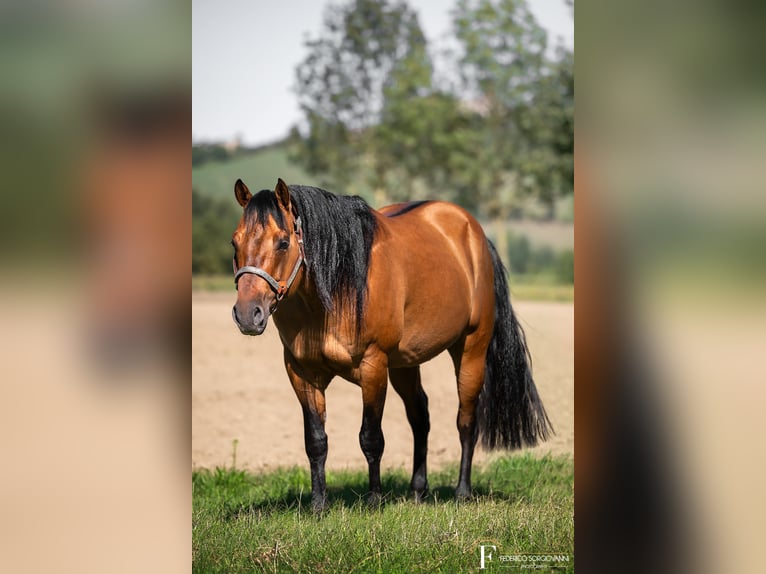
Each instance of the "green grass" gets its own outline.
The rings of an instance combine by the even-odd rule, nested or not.
[[[264,188],[273,189],[279,176],[290,184],[308,184],[313,180],[305,171],[295,164],[289,161],[286,150],[282,147],[269,147],[221,162],[215,161],[205,163],[192,169],[192,184],[194,188],[207,195],[219,197],[229,197],[234,202],[233,188],[237,179],[241,178],[254,193]]]
[[[233,291],[235,290],[233,278],[233,274],[229,275],[192,275],[192,291]]]
[[[511,296],[513,301],[534,301],[557,302],[568,302],[570,303],[574,301],[574,285],[548,284],[518,282],[511,285]]]
[[[566,302],[570,303],[574,301],[574,284],[561,284],[556,278],[554,273],[545,273],[521,275],[514,275],[513,273],[509,279],[509,287],[512,301],[533,301]]]
[[[321,517],[310,512],[310,478],[306,468],[289,468],[258,475],[235,469],[198,470],[193,472],[193,572],[462,572],[478,570],[480,544],[496,544],[495,556],[530,553],[567,554],[571,560],[562,567],[534,571],[573,572],[573,464],[570,457],[536,457],[526,454],[498,459],[474,471],[475,501],[457,502],[452,492],[458,476],[455,466],[430,474],[432,495],[420,506],[407,498],[409,477],[404,470],[383,473],[384,504],[378,509],[370,509],[363,501],[368,479],[364,471],[327,472],[329,508]],[[502,567],[497,557],[485,571],[516,570]]]

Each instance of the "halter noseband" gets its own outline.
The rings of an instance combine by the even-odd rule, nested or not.
[[[258,276],[265,280],[276,294],[277,303],[282,300],[293,283],[301,266],[305,261],[305,256],[303,242],[302,225],[300,217],[295,218],[295,234],[297,238],[300,250],[299,258],[297,260],[289,277],[286,282],[277,280],[266,271],[258,267],[252,266],[244,266],[236,270],[234,277],[235,286],[237,286],[239,278],[245,274],[253,274]]]

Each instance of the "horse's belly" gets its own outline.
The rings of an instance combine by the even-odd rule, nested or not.
[[[389,365],[394,368],[418,365],[433,358],[454,344],[465,332],[467,320],[462,317],[449,320],[442,316],[439,320],[433,320],[416,324],[405,325],[405,330],[397,348],[389,356]]]

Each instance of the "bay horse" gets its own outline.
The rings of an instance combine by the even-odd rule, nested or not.
[[[358,196],[339,196],[315,187],[288,185],[280,178],[274,190],[262,190],[253,196],[241,179],[235,183],[235,196],[244,212],[232,239],[237,300],[231,314],[244,335],[261,335],[272,315],[283,345],[285,369],[303,411],[305,447],[311,471],[313,509],[320,510],[326,506],[325,464],[328,446],[325,428],[325,390],[336,375],[361,387],[363,412],[359,441],[369,467],[369,501],[376,504],[381,498],[380,463],[385,445],[381,425],[388,380],[402,399],[414,438],[413,470],[410,489],[417,501],[428,492],[426,464],[429,427],[428,399],[421,383],[419,366],[447,349],[454,363],[459,401],[457,424],[462,452],[456,498],[471,497],[471,464],[478,436],[487,449],[533,446],[553,430],[534,383],[524,333],[511,307],[505,269],[497,252],[478,223],[465,209],[443,201],[406,202],[375,210]]]

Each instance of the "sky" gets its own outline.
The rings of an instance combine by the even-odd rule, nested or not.
[[[193,0],[193,115],[192,136],[194,142],[229,141],[239,137],[246,145],[257,145],[282,139],[301,116],[296,97],[292,91],[295,66],[306,57],[304,41],[307,36],[316,37],[321,31],[323,11],[330,0]],[[559,38],[571,49],[574,45],[574,25],[570,10],[562,0],[527,0],[539,23],[549,32],[549,43],[554,46]],[[457,3],[453,0],[409,0],[409,5],[419,13],[420,23],[429,42],[438,44],[449,35],[450,27],[449,11]]]

